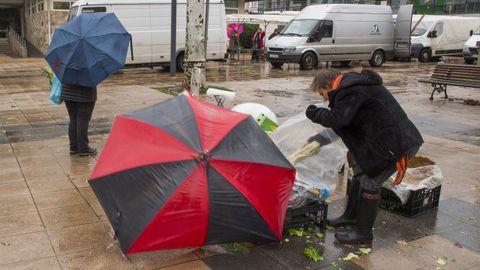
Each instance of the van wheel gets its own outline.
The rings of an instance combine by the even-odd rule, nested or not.
[[[471,64],[469,65],[474,64],[474,60],[470,59],[464,59],[466,63],[467,64]]]
[[[431,58],[432,53],[430,49],[425,49],[427,48],[423,49],[422,49],[419,54],[418,59],[421,62],[428,62],[432,59]]]
[[[381,50],[376,50],[373,54],[369,62],[372,67],[378,67],[382,65],[385,61],[385,55],[383,51]]]
[[[272,67],[275,68],[280,68],[282,67],[284,63],[282,62],[271,62]]]
[[[302,57],[300,63],[300,65],[301,69],[306,70],[310,70],[316,67],[317,63],[316,55],[312,52],[306,52]]]
[[[342,67],[346,67],[351,66],[349,65],[353,62],[351,61],[342,61],[340,62]]]
[[[183,52],[181,53],[177,56],[176,63],[176,68],[177,72],[183,72],[185,71],[184,60],[184,54]]]

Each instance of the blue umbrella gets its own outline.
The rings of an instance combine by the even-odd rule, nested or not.
[[[131,36],[113,13],[88,13],[82,14],[71,21],[56,29],[53,36],[46,56],[46,60],[61,82],[67,84],[94,87],[110,75],[116,72],[124,66],[128,47],[131,42]]]

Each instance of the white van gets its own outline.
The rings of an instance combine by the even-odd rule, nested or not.
[[[133,61],[128,54],[126,61],[126,65],[162,66],[168,68],[170,61],[171,6],[171,0],[81,0],[74,3],[70,10],[68,20],[70,20],[81,13],[112,12],[116,15],[127,30],[132,36],[134,59]],[[225,7],[223,0],[210,0],[207,52],[207,60],[224,60],[227,49],[227,37]],[[177,5],[176,64],[178,71],[183,71],[183,65],[185,41],[186,17],[186,0],[178,0]]]
[[[381,66],[386,60],[396,57],[410,57],[410,31],[413,6],[407,5],[400,8],[395,26],[394,26],[391,7],[382,5],[325,4],[306,6],[284,29],[281,33],[267,43],[267,58],[274,67],[279,67],[286,63],[299,63],[302,69],[313,69],[321,62],[339,61],[346,64],[353,60],[369,60],[372,66]]]
[[[478,52],[477,43],[480,42],[480,24],[472,34],[471,37],[466,41],[463,50],[463,55],[464,59],[467,64],[473,64],[478,58]]]
[[[411,42],[411,56],[418,59],[421,62],[429,62],[432,58],[442,56],[461,56],[464,45],[471,34],[480,24],[480,17],[439,16],[431,15],[427,15],[422,18],[419,14],[413,17],[412,25],[415,26],[420,19],[420,21],[412,33]]]

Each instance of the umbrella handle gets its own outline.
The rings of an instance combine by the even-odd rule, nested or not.
[[[133,51],[133,44],[132,37],[130,34],[130,47],[131,51],[130,49],[131,55],[131,60],[133,61],[134,60]]]

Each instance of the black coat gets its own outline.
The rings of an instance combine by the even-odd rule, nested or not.
[[[97,88],[95,87],[88,87],[77,85],[73,85],[63,84],[62,82],[62,86],[61,99],[64,100],[79,102],[95,102],[97,98]]]
[[[382,79],[376,72],[366,70],[361,73],[349,73],[345,74],[337,90],[329,92],[329,104],[330,110],[323,108],[318,108],[311,111],[309,117],[312,121],[333,129],[341,138],[361,168],[368,176],[373,178],[387,168],[393,165],[410,150],[420,147],[423,142],[421,134],[407,116],[399,104],[386,88],[382,84]]]

